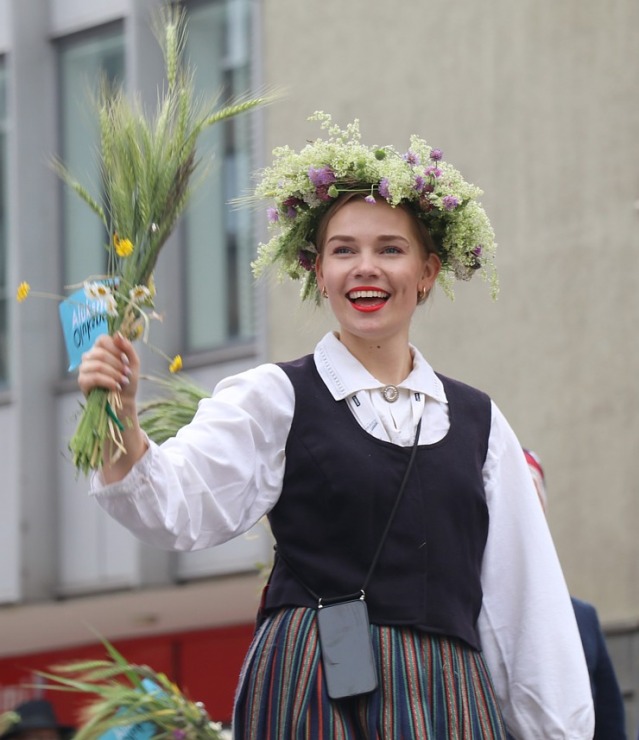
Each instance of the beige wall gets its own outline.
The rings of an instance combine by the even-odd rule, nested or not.
[[[639,619],[639,541],[637,537],[639,472],[638,318],[639,232],[639,5],[633,0],[563,0],[556,2],[497,0],[402,0],[394,3],[357,0],[265,0],[263,11],[266,68],[264,82],[288,88],[288,98],[267,110],[266,149],[286,142],[297,147],[320,132],[305,118],[317,108],[330,112],[341,124],[359,116],[365,141],[405,148],[410,132],[419,133],[486,191],[483,202],[493,222],[499,243],[500,299],[493,304],[483,283],[460,285],[453,303],[440,291],[415,320],[413,338],[437,369],[489,391],[526,445],[538,450],[546,467],[550,498],[549,520],[572,593],[595,602],[605,623]],[[276,285],[269,291],[270,359],[285,359],[311,350],[317,338],[332,325],[327,312],[298,308],[296,285]]]

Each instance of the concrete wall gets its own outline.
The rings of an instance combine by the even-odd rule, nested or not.
[[[77,32],[100,24],[105,23],[125,17],[130,7],[134,9],[136,5],[145,5],[147,0],[93,0],[89,3],[84,0],[44,0],[49,7],[51,32],[55,35]],[[34,0],[26,0],[26,2],[34,2]]]
[[[627,734],[629,740],[635,740],[639,727],[639,622],[633,625],[629,624],[625,627],[617,630],[610,629],[606,636],[606,642],[617,676],[624,700],[626,719]]]
[[[0,54],[5,52],[9,44],[9,0],[0,0]]]

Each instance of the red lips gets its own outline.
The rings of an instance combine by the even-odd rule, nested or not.
[[[390,296],[388,292],[373,286],[360,286],[350,290],[347,295],[348,298],[355,309],[362,312],[371,312],[379,310],[385,306],[386,302]]]

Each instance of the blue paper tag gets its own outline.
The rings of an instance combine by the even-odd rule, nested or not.
[[[99,740],[149,740],[158,733],[158,728],[152,722],[147,721],[113,728],[100,736]],[[148,693],[164,693],[158,685],[149,679],[143,679],[142,683],[144,690]],[[119,710],[116,714],[121,716],[125,710]]]
[[[108,321],[103,300],[88,297],[82,288],[71,295],[59,305],[59,312],[69,360],[69,371],[73,370],[79,366],[83,353],[89,350],[93,345],[97,337],[108,332]]]
[[[150,740],[158,731],[157,727],[151,722],[140,723],[113,728],[101,735],[99,740]]]

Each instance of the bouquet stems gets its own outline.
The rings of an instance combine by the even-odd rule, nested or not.
[[[111,461],[115,461],[125,450],[121,432],[124,427],[116,412],[122,406],[119,394],[113,393],[101,388],[96,388],[91,391],[82,407],[82,412],[74,434],[69,443],[69,449],[72,455],[72,461],[77,470],[86,475],[91,471],[100,467],[105,458],[105,447],[110,445],[109,456]]]

